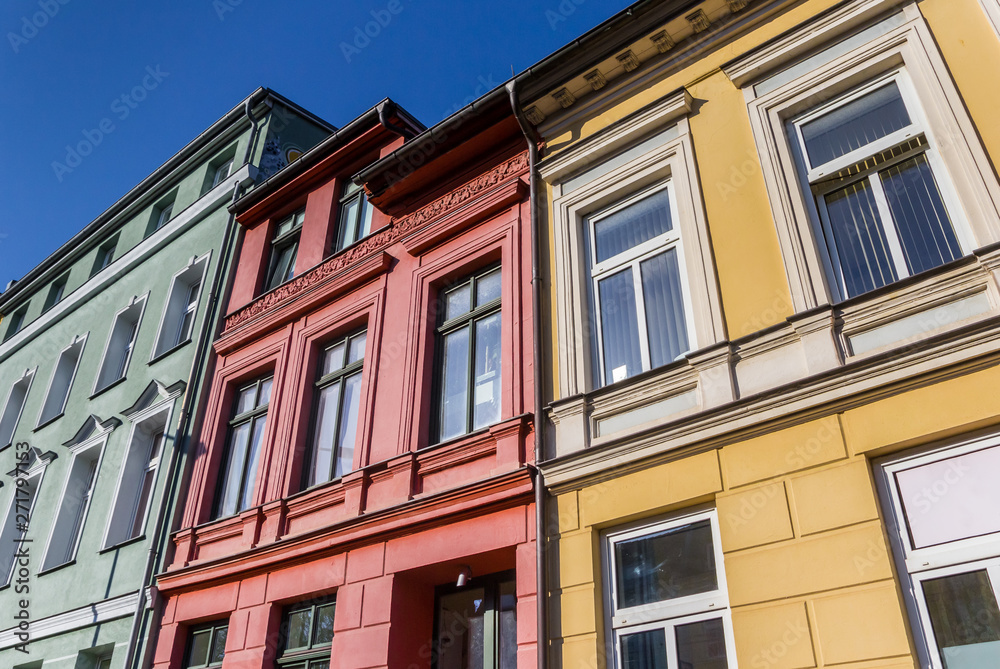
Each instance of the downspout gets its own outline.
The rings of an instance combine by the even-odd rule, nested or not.
[[[149,548],[128,641],[125,669],[133,669],[137,663],[138,648],[137,643],[142,626],[143,613],[146,606],[146,588],[149,584],[152,596],[151,608],[153,613],[150,625],[162,615],[162,601],[153,583],[155,567],[160,554],[159,545],[165,546],[170,531],[163,532],[177,476],[183,444],[175,442],[172,451]],[[185,435],[192,421],[193,406],[202,377],[205,361],[210,351],[214,333],[211,327],[217,321],[220,304],[220,280],[225,274],[232,256],[236,224],[234,214],[230,214],[221,246],[222,256],[217,265],[211,286],[209,301],[199,335],[196,352],[189,375],[176,435]],[[259,120],[254,117],[252,111],[254,100],[251,95],[245,103],[245,112],[252,125],[242,165],[249,164],[259,130]],[[236,202],[242,189],[238,182],[234,186],[232,203]],[[147,666],[153,653],[147,653]]]
[[[378,112],[378,118],[381,125],[389,130],[398,134],[407,142],[414,137],[415,133],[406,127],[402,127],[393,123],[390,112],[396,107],[392,102],[384,102],[379,104],[377,108]]]
[[[534,491],[536,534],[536,567],[537,669],[545,669],[547,665],[547,598],[545,549],[544,478],[538,464],[544,457],[542,407],[543,399],[542,334],[540,298],[541,286],[539,254],[540,238],[538,219],[537,186],[537,170],[538,150],[534,135],[520,108],[515,78],[506,83],[513,112],[528,143],[529,173],[529,199],[531,246],[531,276],[532,298],[534,390],[533,421],[534,445]]]

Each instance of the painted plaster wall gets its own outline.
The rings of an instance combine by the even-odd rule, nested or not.
[[[1000,423],[1000,410],[992,399],[1000,377],[1000,368],[994,367],[865,403],[857,407],[785,427],[772,427],[751,438],[734,437],[732,443],[618,476],[554,496],[551,521],[558,531],[550,540],[552,654],[563,667],[603,667],[605,639],[600,531],[640,518],[651,518],[704,503],[717,506],[739,666],[785,669],[831,666],[915,667],[909,628],[883,525],[869,459]]]

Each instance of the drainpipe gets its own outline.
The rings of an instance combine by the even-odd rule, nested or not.
[[[395,110],[395,103],[386,101],[379,104],[377,108],[379,121],[382,126],[400,135],[404,140],[408,141],[414,137],[416,134],[404,126],[397,125],[391,121],[391,112]]]
[[[125,669],[132,669],[137,665],[138,643],[146,601],[146,584],[150,586],[152,597],[151,608],[153,612],[151,622],[157,620],[162,614],[162,603],[159,593],[152,583],[161,544],[166,546],[169,530],[164,531],[174,486],[176,482],[183,445],[175,440],[157,513],[155,525],[148,551],[128,641]],[[221,247],[223,255],[217,265],[211,286],[209,301],[199,335],[196,352],[189,375],[189,383],[185,389],[183,405],[178,422],[177,435],[184,435],[192,422],[193,406],[201,380],[205,361],[208,357],[215,332],[210,327],[218,320],[218,312],[221,305],[219,283],[228,266],[237,237],[234,233],[236,225],[234,214],[230,214]],[[242,165],[249,163],[259,130],[259,120],[254,117],[252,111],[255,96],[251,95],[246,101],[245,112],[252,125]],[[235,184],[231,202],[236,202],[242,191],[240,184]],[[151,653],[147,653],[147,666],[152,657]]]
[[[547,633],[546,600],[547,594],[544,550],[545,544],[544,477],[537,465],[544,457],[543,441],[544,427],[542,417],[543,389],[542,356],[542,329],[540,315],[540,284],[539,241],[540,237],[537,208],[537,170],[538,150],[534,134],[522,113],[516,88],[516,78],[507,83],[512,110],[528,143],[529,171],[529,200],[531,239],[531,275],[532,297],[534,392],[533,421],[534,443],[534,479],[536,538],[537,669],[545,669],[547,665]]]

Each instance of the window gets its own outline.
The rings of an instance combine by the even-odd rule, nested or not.
[[[229,516],[251,507],[267,416],[267,412],[272,389],[273,377],[267,377],[240,388],[234,401],[234,417],[230,422],[226,458],[223,469],[223,482],[218,494],[216,517]]]
[[[918,7],[912,4],[871,21],[879,9],[893,6],[876,0],[850,0],[723,67],[725,72],[744,92],[795,312],[845,300],[942,265],[997,240],[1000,234],[999,185],[954,83]],[[929,280],[913,287],[913,299],[922,302],[931,286]]]
[[[878,481],[883,503],[891,512],[887,516],[892,544],[900,574],[906,574],[912,587],[904,587],[915,628],[915,635],[924,665],[937,669],[1000,665],[1000,491],[995,484],[1000,475],[1000,439],[987,437],[944,448],[938,447],[880,461]]]
[[[514,669],[517,665],[517,631],[515,581],[513,573],[504,573],[470,580],[466,585],[460,587],[451,585],[438,588],[436,600],[433,663],[434,669]]]
[[[185,656],[184,669],[218,669],[222,667],[228,630],[228,621],[213,623],[192,628],[189,633],[186,655]]]
[[[38,419],[37,425],[41,426],[63,414],[76,373],[87,337],[77,337],[72,344],[61,352],[52,376],[43,406]]]
[[[50,286],[45,300],[43,304],[43,313],[51,308],[61,301],[64,295],[69,276],[67,273],[54,281]]]
[[[947,178],[942,165],[928,138],[928,132],[906,77],[899,70],[790,121],[789,128],[804,176],[813,197],[838,287],[845,298],[861,294],[958,258],[965,255],[952,219],[961,210],[957,205],[946,206],[951,188],[941,182]]]
[[[171,221],[174,203],[171,201],[161,206],[157,211],[155,215],[156,219],[155,227],[152,229],[157,230],[163,227],[166,223]]]
[[[614,641],[616,664],[618,668],[681,669],[689,668],[724,669],[736,666],[716,511],[712,510],[652,524],[647,524],[610,532],[605,537],[608,588],[605,594],[610,614],[609,631]]]
[[[276,227],[271,246],[271,252],[268,272],[265,284],[265,293],[294,278],[296,256],[302,226],[304,219],[304,209],[303,209],[280,221]]]
[[[4,336],[3,341],[6,341],[19,332],[23,326],[27,311],[27,305],[26,305],[13,313],[10,317]]]
[[[361,332],[341,339],[330,345],[322,352],[316,385],[317,393],[314,415],[313,436],[307,485],[311,486],[338,478],[353,469],[353,459],[360,405],[362,372],[366,341],[366,332]]]
[[[597,361],[604,384],[618,382],[643,371],[670,363],[689,348],[688,324],[685,315],[685,289],[681,279],[682,269],[681,244],[671,186],[669,182],[633,196],[585,219],[588,237],[594,311]]]
[[[208,263],[208,256],[204,256],[174,276],[172,282],[153,353],[155,359],[192,338],[195,319],[204,276]]]
[[[145,297],[121,311],[117,314],[108,340],[94,392],[102,390],[125,376],[134,348],[145,303]]]
[[[34,374],[34,370],[29,370],[19,379],[13,383],[5,401],[3,412],[0,416],[0,449],[10,445],[17,427]]]
[[[438,441],[442,441],[488,426],[500,419],[501,369],[500,361],[501,329],[501,268],[493,268],[481,272],[444,291],[440,299],[440,305],[443,312],[437,332],[438,350],[438,381],[436,421]]]
[[[118,238],[117,234],[109,240],[103,243],[98,249],[94,264],[90,274],[91,278],[112,263],[114,259]]]
[[[16,565],[15,557],[21,541],[24,537],[26,524],[31,519],[42,472],[36,472],[23,478],[25,485],[13,485],[11,495],[3,525],[0,529],[0,587],[9,584]]]
[[[126,454],[104,544],[106,548],[142,536],[145,527],[155,484],[159,461],[164,449],[166,415],[161,413],[135,426]]]
[[[340,251],[370,234],[373,214],[374,210],[360,186],[348,180],[341,199],[339,220],[336,247],[336,251]]]
[[[112,657],[110,655],[106,655],[98,658],[96,665],[96,669],[110,669]]]
[[[281,631],[282,644],[276,665],[282,669],[329,669],[331,656],[331,647],[334,634],[335,600],[331,598],[323,598],[286,607],[283,616]]]
[[[42,564],[42,569],[47,570],[74,560],[81,539],[87,513],[96,481],[105,439],[101,440],[75,453],[70,466],[70,471],[51,533],[48,546]]]
[[[211,186],[213,188],[222,182],[230,175],[233,164],[233,158],[230,158],[214,168]]]

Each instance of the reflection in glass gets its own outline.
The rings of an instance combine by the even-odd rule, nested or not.
[[[936,641],[945,669],[975,669],[1000,666],[1000,610],[986,570],[980,570],[924,581],[922,586]]]
[[[665,632],[662,628],[621,636],[622,669],[668,669]]]
[[[675,630],[678,658],[681,667],[688,669],[727,669],[727,663],[725,637],[722,618],[709,620],[677,626]]]
[[[675,248],[640,263],[641,270],[651,366],[655,368],[670,363],[688,349],[688,340],[686,331],[678,262],[678,255]]]
[[[473,430],[498,422],[500,414],[500,314],[496,313],[475,323],[475,355],[474,378],[474,411]]]
[[[444,336],[443,397],[440,414],[440,439],[445,440],[464,433],[466,429],[466,416],[468,400],[468,378],[467,369],[469,353],[469,330],[464,328]]]
[[[436,669],[467,669],[484,667],[486,595],[485,588],[467,588],[467,589],[440,597],[438,610],[437,653]]]
[[[620,541],[614,544],[617,580],[617,607],[621,609],[713,591],[718,588],[711,528],[709,519],[633,539]]]

